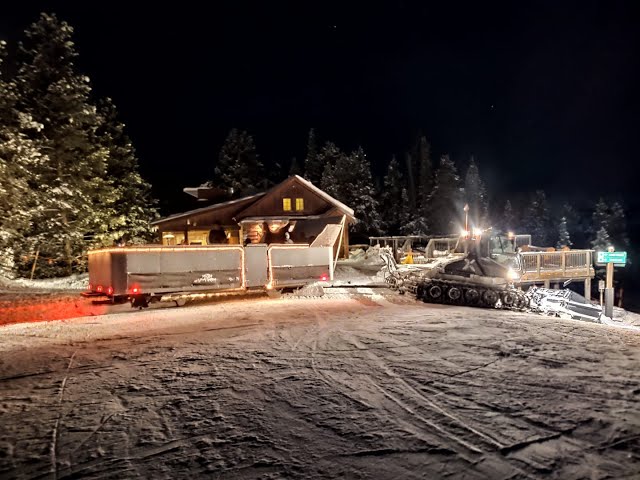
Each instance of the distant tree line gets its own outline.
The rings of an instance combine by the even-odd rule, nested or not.
[[[119,120],[116,108],[109,98],[96,98],[92,92],[90,79],[77,70],[75,63],[78,56],[72,39],[73,28],[53,15],[42,14],[25,32],[23,40],[18,44],[15,58],[8,59],[6,42],[0,41],[0,250],[4,268],[9,263],[18,274],[29,274],[38,256],[36,276],[43,277],[65,275],[86,270],[86,250],[91,247],[110,245],[120,241],[142,242],[151,238],[150,221],[157,216],[149,185],[139,174],[136,153]]]
[[[373,177],[369,158],[361,147],[347,154],[331,141],[320,143],[315,130],[311,129],[308,135],[306,154],[301,164],[293,157],[288,173],[301,175],[337,199],[354,209],[359,222],[352,226],[354,233],[362,235],[447,235],[459,233],[465,224],[464,204],[468,205],[468,227],[492,228],[497,232],[529,233],[535,245],[559,248],[577,246],[584,248],[604,249],[612,244],[619,250],[627,249],[629,245],[624,209],[620,202],[614,201],[608,204],[602,199],[594,206],[590,221],[580,217],[569,202],[551,213],[546,194],[542,189],[529,194],[522,207],[507,200],[502,207],[490,207],[489,193],[481,176],[478,163],[473,156],[469,160],[464,177],[460,177],[455,162],[447,155],[442,155],[436,165],[432,159],[431,147],[425,136],[419,135],[414,144],[403,156],[405,162],[400,162],[395,155],[389,160],[384,177],[380,180]],[[284,170],[279,163],[266,176],[252,136],[245,131],[232,129],[221,149],[212,179],[207,184],[232,190],[236,196],[254,193],[285,178]]]

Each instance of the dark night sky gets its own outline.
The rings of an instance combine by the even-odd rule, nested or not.
[[[0,8],[0,37],[13,43],[41,11],[54,12],[75,27],[80,69],[90,76],[97,94],[114,98],[139,154],[143,171],[168,211],[167,202],[177,199],[183,186],[195,185],[209,178],[221,144],[231,126],[250,130],[264,161],[289,163],[292,156],[303,157],[308,127],[316,127],[322,140],[331,139],[347,150],[362,144],[374,164],[374,171],[381,175],[392,153],[403,154],[421,130],[431,142],[436,156],[447,151],[463,170],[473,152],[491,189],[502,196],[542,188],[555,198],[595,202],[600,194],[618,195],[636,211],[640,206],[634,172],[640,116],[640,4],[636,2],[447,2],[446,6],[424,2],[240,2],[175,2],[148,6],[111,2],[4,2]]]

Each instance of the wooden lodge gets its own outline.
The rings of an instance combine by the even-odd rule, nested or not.
[[[157,220],[151,223],[158,228],[163,245],[195,245],[257,243],[289,243],[335,245],[337,255],[344,257],[348,256],[349,241],[348,226],[356,221],[353,210],[301,177],[294,175],[265,192],[203,207]],[[185,192],[201,200],[210,200],[216,192],[208,187],[184,188]]]

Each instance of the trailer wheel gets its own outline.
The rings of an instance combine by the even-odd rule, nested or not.
[[[140,308],[138,309],[147,308],[148,306],[149,301],[148,303],[149,298],[145,295],[136,295],[131,297],[131,304],[132,308]]]
[[[182,297],[181,297],[175,300],[175,302],[177,307],[181,307],[185,305],[186,303],[186,299]]]

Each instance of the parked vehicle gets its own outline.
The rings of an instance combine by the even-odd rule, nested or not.
[[[487,245],[483,245],[480,237],[472,239],[461,237],[454,249],[441,256],[431,259],[425,263],[413,265],[397,265],[390,253],[384,255],[387,272],[386,279],[391,286],[402,293],[407,291],[415,294],[417,298],[430,303],[441,303],[483,307],[497,307],[523,309],[527,307],[529,301],[522,291],[512,285],[519,275],[515,271],[500,264],[489,257]]]
[[[209,294],[228,294],[296,287],[320,280],[332,280],[334,263],[333,248],[329,247],[288,244],[251,244],[246,246],[237,245],[169,246],[153,245],[93,250],[89,252],[89,288],[85,296],[106,298],[114,302],[130,301],[133,307],[146,307],[152,301],[174,301],[181,305],[189,296]]]

